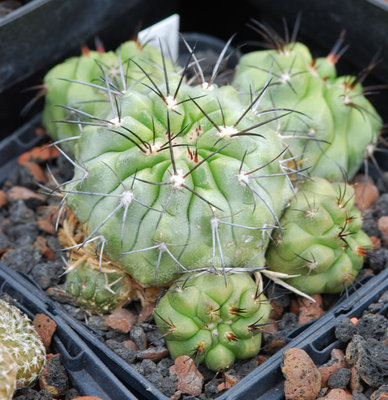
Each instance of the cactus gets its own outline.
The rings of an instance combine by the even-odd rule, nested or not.
[[[163,72],[153,65],[161,63],[161,56],[159,51],[152,46],[143,46],[134,39],[124,43],[115,51],[106,52],[102,49],[95,51],[84,48],[81,56],[70,58],[54,67],[44,76],[45,98],[45,106],[43,114],[43,122],[52,137],[56,140],[67,142],[62,146],[69,152],[74,152],[73,144],[69,139],[80,136],[81,125],[76,123],[81,119],[83,124],[96,122],[91,116],[95,115],[103,119],[109,111],[109,100],[106,95],[108,91],[122,95],[129,90],[146,91],[147,89],[142,83],[144,76],[137,64],[152,75],[154,81],[159,82]],[[172,64],[166,61],[166,68],[172,70]],[[57,121],[67,121],[67,124],[58,124]]]
[[[315,178],[300,185],[297,195],[285,212],[280,221],[284,230],[281,234],[275,231],[273,239],[268,248],[266,255],[268,265],[271,270],[293,274],[300,274],[300,276],[289,279],[287,283],[308,294],[323,293],[337,293],[352,284],[362,265],[366,250],[372,247],[371,239],[361,230],[362,220],[361,212],[354,205],[354,189],[346,183],[332,183],[322,178]]]
[[[305,166],[310,167],[310,174],[341,182],[344,174],[350,179],[354,176],[368,155],[365,150],[371,151],[375,147],[382,124],[381,119],[365,95],[367,91],[361,84],[371,66],[367,67],[359,76],[337,76],[335,65],[345,48],[341,48],[343,35],[326,58],[313,59],[309,49],[301,43],[295,41],[295,35],[287,42],[263,24],[255,22],[253,28],[269,39],[275,49],[249,52],[242,57],[237,67],[233,83],[246,97],[248,102],[252,94],[266,86],[269,72],[273,77],[268,88],[268,94],[258,106],[257,110],[270,107],[291,108],[304,115],[293,114],[276,122],[276,128],[279,135],[289,146],[292,153],[297,156],[302,155]]]
[[[5,400],[11,400],[13,394],[16,389],[16,377],[17,365],[13,359],[10,355],[6,347],[0,342],[0,399]]]
[[[143,73],[147,94],[134,90],[124,94],[106,93],[108,103],[113,105],[110,116],[99,119],[92,125],[85,123],[75,146],[77,161],[74,178],[62,191],[69,206],[80,221],[86,225],[87,236],[82,244],[99,238],[108,257],[117,263],[143,286],[167,284],[188,270],[206,267],[261,267],[264,263],[264,254],[268,241],[268,233],[278,225],[278,217],[292,194],[288,176],[290,168],[285,155],[285,149],[274,132],[266,127],[267,122],[282,116],[254,115],[251,110],[258,98],[247,106],[242,104],[236,90],[230,86],[218,87],[189,86],[184,80],[187,64],[180,75],[169,71],[161,54],[164,82],[158,84],[138,63],[134,64]],[[109,78],[103,74],[108,88],[111,83]]]
[[[38,378],[43,370],[46,360],[46,354],[44,346],[29,319],[26,315],[22,314],[18,308],[0,299],[0,342],[6,349],[13,360],[17,364],[16,370],[17,388],[20,388],[32,385]]]
[[[309,244],[320,249],[316,260],[326,251],[332,261],[314,269],[309,265],[307,275],[288,281],[306,292],[337,291],[346,278],[348,283],[361,266],[362,253],[369,242],[360,230],[361,220],[349,195],[351,188],[339,185],[340,190],[322,179],[303,184],[294,201],[306,217],[290,226],[288,215],[293,212],[292,208],[280,219],[295,190],[293,186],[301,172],[297,155],[310,157],[313,172],[326,169],[321,165],[326,162],[330,176],[338,176],[337,165],[333,168],[328,160],[334,151],[329,144],[335,123],[344,126],[345,133],[338,134],[338,141],[344,141],[349,129],[360,122],[357,113],[365,106],[372,115],[374,111],[367,102],[358,108],[350,107],[334,123],[326,95],[339,103],[336,94],[345,83],[335,78],[335,68],[324,60],[316,61],[325,80],[311,66],[311,56],[306,46],[296,44],[282,47],[280,54],[260,53],[265,71],[251,68],[245,57],[240,64],[235,81],[237,88],[249,88],[241,77],[259,74],[261,81],[254,80],[256,94],[247,102],[233,86],[218,87],[214,82],[215,72],[207,83],[199,72],[200,84],[192,87],[184,78],[192,60],[198,70],[200,64],[192,52],[180,73],[160,52],[153,61],[137,59],[122,47],[119,55],[110,56],[114,64],[101,61],[98,68],[73,72],[59,66],[45,77],[50,93],[45,108],[46,124],[54,102],[63,103],[58,112],[59,126],[51,131],[57,145],[72,144],[67,150],[76,156],[72,160],[64,150],[60,150],[75,166],[74,178],[56,188],[63,196],[61,207],[66,202],[82,226],[81,240],[65,242],[68,250],[80,252],[68,267],[67,289],[81,304],[101,313],[112,310],[132,298],[134,279],[136,287],[165,286],[182,276],[189,279],[187,284],[174,283],[159,303],[154,318],[165,334],[172,357],[190,353],[214,371],[230,367],[236,358],[244,358],[257,354],[261,343],[260,325],[267,320],[270,307],[247,272],[259,269],[265,265],[265,253],[272,234],[278,244],[282,237],[285,249],[273,247],[267,252],[275,279],[285,277],[275,271],[298,274],[301,263],[282,269],[279,255],[292,251],[286,241],[299,237],[290,227],[311,233],[311,241],[300,239],[298,244]],[[325,135],[310,141],[293,136],[289,146],[284,135],[289,129],[297,132],[311,110],[311,128]],[[268,68],[274,76],[281,76],[267,63],[278,56],[280,60],[273,64],[289,74],[284,85],[268,82]],[[349,154],[358,154],[357,146],[364,146],[363,139],[355,133],[354,146],[349,146]],[[313,249],[305,248],[293,257],[306,263]],[[124,64],[133,75],[134,83],[129,90]],[[326,233],[328,223],[322,216],[328,203],[331,231]],[[328,280],[317,287],[317,272],[322,272]],[[345,161],[349,174],[359,161]],[[118,83],[107,70],[120,71]],[[97,256],[94,261],[87,249],[90,245]],[[82,66],[83,58],[66,63]],[[320,206],[313,214],[308,207],[316,203]],[[361,86],[354,80],[352,90],[361,91]],[[367,142],[376,143],[374,130]],[[55,80],[64,71],[66,80]],[[70,112],[74,117],[64,117],[63,112]],[[368,127],[373,124],[366,118]]]
[[[208,368],[214,371],[218,371],[231,367],[235,360],[252,357],[259,352],[261,344],[261,331],[268,319],[271,306],[248,273],[229,273],[225,275],[220,271],[215,274],[206,273],[191,279],[184,284],[180,283],[173,284],[167,293],[159,302],[154,312],[154,316],[159,328],[164,335],[171,356],[175,358],[181,355],[190,355],[200,363],[205,363]]]

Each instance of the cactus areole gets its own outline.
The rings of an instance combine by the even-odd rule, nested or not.
[[[87,234],[83,243],[94,241],[104,253],[144,286],[167,284],[190,269],[235,267],[257,268],[264,265],[264,255],[271,231],[279,228],[278,217],[292,195],[290,175],[294,163],[287,161],[286,148],[275,133],[268,126],[268,122],[285,116],[274,111],[258,115],[251,110],[261,96],[257,96],[249,105],[243,104],[237,91],[231,86],[218,87],[214,84],[190,86],[184,78],[188,65],[177,73],[163,56],[163,52],[139,50],[135,45],[124,44],[117,54],[100,54],[97,61],[85,63],[86,54],[77,60],[69,61],[49,72],[46,78],[48,97],[44,116],[53,115],[53,104],[63,105],[54,111],[59,114],[56,124],[47,124],[57,142],[67,146],[74,155],[72,159],[62,150],[75,167],[74,178],[59,190],[73,212],[84,225]],[[116,75],[112,76],[112,58],[116,63]],[[76,100],[68,98],[66,94],[77,93]],[[89,65],[89,69],[78,71],[81,64]]]

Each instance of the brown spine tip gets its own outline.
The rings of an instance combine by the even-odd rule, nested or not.
[[[81,48],[81,52],[83,56],[89,56],[90,54],[90,48],[89,50],[88,46],[84,45]]]

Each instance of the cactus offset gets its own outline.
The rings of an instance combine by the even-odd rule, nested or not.
[[[290,147],[290,151],[295,155],[303,155],[304,166],[308,166],[312,175],[340,181],[345,173],[349,179],[353,177],[367,157],[366,150],[369,145],[369,150],[375,147],[382,124],[381,119],[367,98],[361,84],[369,67],[358,76],[347,76],[337,77],[335,65],[345,48],[341,48],[342,36],[327,58],[313,59],[307,47],[295,41],[294,37],[288,42],[281,40],[279,36],[258,21],[253,27],[272,41],[273,49],[247,53],[241,59],[238,65],[233,84],[244,93],[247,100],[251,97],[250,93],[261,89],[267,82],[269,72],[273,76],[268,89],[268,94],[257,109],[259,113],[263,107],[291,108],[305,115],[293,114],[276,122],[276,128],[279,135]]]
[[[352,284],[362,265],[366,250],[372,247],[371,239],[361,230],[362,220],[361,212],[354,205],[354,191],[352,187],[344,183],[331,183],[322,178],[315,178],[301,185],[296,197],[287,209],[281,219],[281,223],[284,229],[281,234],[275,233],[272,241],[268,248],[266,255],[267,262],[271,270],[293,274],[300,274],[300,276],[288,280],[289,284],[306,293],[312,294],[319,293],[335,293],[340,292]]]
[[[43,370],[46,360],[46,353],[42,342],[35,330],[28,317],[22,313],[19,309],[3,300],[0,299],[0,343],[5,347],[17,366],[17,388],[19,388],[32,385],[38,378]]]
[[[178,283],[173,284],[167,293],[159,302],[154,313],[154,317],[161,331],[164,335],[170,353],[173,358],[183,355],[191,355],[197,362],[204,363],[209,369],[217,371],[231,367],[235,360],[252,357],[259,352],[261,344],[261,332],[268,319],[271,306],[250,276],[246,273],[240,274],[229,273],[225,276],[220,270],[217,274],[205,274],[191,279],[183,285]]]

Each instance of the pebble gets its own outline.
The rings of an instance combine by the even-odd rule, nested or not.
[[[370,236],[374,236],[380,239],[381,235],[377,225],[377,221],[375,216],[370,209],[371,212],[365,214],[363,218],[363,220],[362,229]]]
[[[375,204],[374,211],[374,215],[378,218],[382,217],[383,216],[388,216],[388,193],[383,193],[379,198]]]
[[[72,398],[72,400],[104,400],[100,398],[99,397],[91,396],[90,396],[79,396],[81,397]]]
[[[315,300],[315,302],[309,299],[302,297],[298,297],[299,313],[298,321],[298,325],[302,325],[310,322],[322,316],[325,312],[322,305],[322,296],[319,294],[310,296]]]
[[[287,400],[297,400],[301,399],[308,400],[315,400],[321,388],[321,377],[317,368],[311,358],[304,350],[296,348],[292,348],[284,351],[283,358],[282,372],[285,377],[284,390],[285,396]]]
[[[27,207],[24,201],[22,200],[18,200],[10,206],[10,220],[12,224],[27,223],[35,223],[35,214],[33,210]]]
[[[57,325],[51,318],[44,314],[36,314],[33,321],[33,325],[35,329],[40,337],[45,347],[47,352],[48,352],[50,345],[51,345],[52,337],[56,329]]]
[[[371,396],[371,400],[388,400],[388,385],[382,385],[379,389],[374,392],[373,392]]]
[[[147,349],[142,351],[138,351],[136,354],[137,359],[146,359],[154,361],[154,362],[159,361],[163,358],[167,356],[168,356],[169,353],[167,348],[165,347],[151,347]]]
[[[356,328],[352,322],[345,316],[341,315],[336,318],[335,325],[335,338],[344,343],[346,343],[351,340],[355,332],[356,332]]]
[[[342,389],[331,389],[327,394],[327,395],[323,397],[317,398],[317,400],[352,400],[353,398],[352,394]]]
[[[379,340],[385,339],[386,330],[388,325],[388,321],[383,315],[377,314],[366,314],[361,317],[358,321],[356,328],[357,333],[365,338],[373,338]]]
[[[142,327],[138,325],[134,325],[131,330],[130,333],[130,339],[138,346],[139,350],[145,350],[147,347],[147,339],[144,331]]]
[[[321,378],[321,387],[327,387],[330,376],[340,369],[345,367],[345,356],[342,350],[338,349],[333,349],[330,354],[331,358],[327,363],[323,365],[318,368]]]
[[[125,345],[112,339],[107,341],[104,343],[120,357],[124,359],[126,362],[130,364],[134,362],[136,358],[136,350],[132,349],[128,349]]]
[[[40,262],[41,258],[41,254],[39,250],[31,246],[24,246],[11,249],[5,253],[2,259],[3,263],[12,269],[23,272],[29,273],[36,264]]]
[[[171,375],[175,374],[177,378],[176,384],[176,388],[183,393],[189,394],[195,396],[200,395],[202,391],[203,380],[203,376],[198,370],[194,362],[190,357],[186,356],[181,356],[176,358],[174,365],[169,368]]]
[[[372,208],[374,204],[375,204],[379,197],[379,191],[377,187],[371,182],[361,182],[354,185],[353,186],[355,194],[355,204],[359,209],[363,211]]]
[[[136,322],[137,318],[135,314],[126,309],[121,308],[115,311],[104,319],[104,324],[112,328],[121,332],[128,333]]]
[[[46,200],[45,196],[40,194],[35,191],[23,186],[12,186],[6,193],[7,198],[9,202],[14,202],[18,200],[24,200],[26,205],[30,208],[35,208],[39,206],[44,204]]]
[[[69,386],[69,380],[65,369],[61,362],[61,354],[47,354],[47,362],[45,367],[39,379],[39,384],[41,389],[46,391],[50,393],[52,397],[60,397],[64,396]]]
[[[0,190],[0,208],[1,208],[7,204],[7,200],[5,191],[4,190]]]
[[[38,237],[39,231],[37,224],[25,223],[27,224],[18,224],[7,227],[7,232],[13,242],[15,247],[22,246],[26,246],[34,244],[34,243]]]
[[[350,380],[351,373],[349,369],[345,368],[340,368],[330,376],[328,382],[328,386],[331,388],[345,388],[348,384]]]
[[[369,400],[368,397],[366,397],[363,393],[356,391],[354,391],[352,392],[353,400]]]
[[[388,215],[383,215],[385,216],[380,217],[377,222],[377,225],[383,239],[384,244],[387,245],[388,243]]]
[[[32,269],[30,273],[32,278],[45,290],[46,289],[57,284],[60,276],[63,272],[63,268],[62,263],[58,262],[49,261],[44,263],[37,263]]]
[[[384,379],[388,376],[388,345],[373,338],[364,339],[361,335],[354,335],[353,339],[348,345],[346,349],[346,359],[348,367],[354,367],[363,381],[368,385],[375,388],[379,387],[384,383]]]

